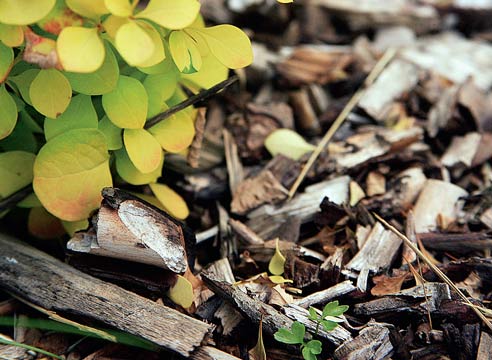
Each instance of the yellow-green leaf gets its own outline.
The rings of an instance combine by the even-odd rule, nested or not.
[[[107,116],[105,116],[98,122],[98,129],[105,135],[107,143],[108,150],[117,150],[123,147],[122,133],[122,129],[116,126],[111,122]]]
[[[78,221],[89,217],[90,213],[100,205],[102,188],[112,186],[112,180],[109,165],[109,155],[107,149],[105,136],[96,129],[75,129],[55,137],[41,148],[34,164],[34,177],[33,186],[36,194],[43,205],[50,213],[63,220],[70,221]]]
[[[205,39],[212,54],[224,65],[232,69],[236,69],[245,67],[251,64],[253,60],[253,55],[251,43],[248,37],[243,31],[236,27],[231,25],[220,25],[211,27],[198,29],[198,28],[186,30],[192,33],[198,33]]]
[[[66,78],[60,71],[53,69],[49,69],[47,70],[40,70],[30,85],[29,94],[32,104],[37,111],[46,116],[52,118],[56,118],[64,112],[69,105],[72,95],[72,90],[69,82]]]
[[[31,183],[33,179],[33,166],[35,158],[34,154],[22,151],[11,151],[9,152],[0,153],[0,199],[8,196],[23,188]]]
[[[16,47],[21,45],[24,41],[24,33],[22,27],[23,26],[2,24],[0,22],[0,40],[6,45],[10,47]]]
[[[65,0],[68,7],[73,11],[85,17],[94,19],[98,19],[101,15],[109,13],[109,10],[105,7],[104,1],[98,0]]]
[[[55,5],[56,0],[0,0],[0,22],[5,24],[14,25],[26,25],[34,23],[40,20],[48,14]]]
[[[267,277],[272,281],[272,283],[278,284],[293,283],[293,280],[287,279],[279,275],[271,275]]]
[[[125,61],[132,66],[139,66],[151,58],[155,50],[155,45],[152,37],[135,21],[131,21],[120,26],[116,33],[115,40],[115,44],[118,51]]]
[[[17,107],[13,98],[7,91],[4,85],[0,85],[0,140],[5,138],[12,133],[16,125],[18,116]]]
[[[42,205],[35,193],[32,193],[18,203],[17,206],[21,208],[25,208],[42,207]],[[32,163],[33,165],[34,163],[34,157]],[[31,167],[31,174],[32,172],[32,165]]]
[[[150,0],[149,3],[145,9],[137,15],[137,17],[151,20],[164,27],[170,29],[181,29],[186,27],[193,23],[193,22],[199,13],[200,3],[196,0]]]
[[[115,152],[116,162],[116,169],[119,175],[122,179],[130,184],[135,185],[142,185],[157,181],[157,179],[161,176],[164,157],[162,158],[162,162],[156,170],[150,173],[146,174],[141,173],[133,164],[130,159],[125,149],[124,148]]]
[[[63,114],[56,119],[46,118],[44,122],[44,128],[45,136],[47,141],[58,135],[74,129],[83,128],[91,128],[98,129],[98,121],[97,114],[91,100],[91,96],[80,94],[75,96],[74,96],[67,109]]]
[[[185,111],[181,111],[160,122],[149,129],[149,133],[153,134],[164,150],[175,153],[179,152],[187,148],[192,143],[195,133],[194,122],[189,112]]]
[[[147,117],[148,103],[148,97],[145,88],[141,82],[133,78],[126,76],[120,76],[116,87],[113,91],[102,96],[102,104],[105,111],[111,121],[118,127],[123,128],[137,129],[142,128]]]
[[[139,67],[150,67],[158,64],[163,61],[166,57],[162,38],[158,31],[152,26],[148,24],[144,21],[138,22],[142,28],[151,38],[154,45],[154,50],[151,56],[145,61],[139,64]]]
[[[164,47],[165,51],[165,59],[157,64],[147,67],[138,67],[139,71],[140,71],[146,74],[166,74],[171,72],[176,73],[178,73],[177,69],[173,61],[171,56],[167,56],[169,53],[169,49],[165,47],[167,46],[166,43]]]
[[[196,90],[204,89],[208,89],[224,80],[228,78],[229,69],[219,61],[213,54],[209,53],[208,55],[202,57],[202,66],[200,71],[192,74],[182,74],[181,77],[185,84],[189,86],[189,81],[193,84],[192,88],[197,88]]]
[[[193,291],[193,287],[190,281],[189,281],[184,277],[180,275],[176,275],[177,279],[176,283],[169,289],[168,294],[169,298],[175,303],[185,308],[190,307],[193,303],[194,295]]]
[[[147,76],[143,83],[148,95],[148,100],[149,104],[148,111],[148,116],[149,118],[154,116],[161,112],[165,106],[165,101],[169,99],[174,93],[176,89],[177,85],[177,75],[173,72],[168,73],[151,75]]]
[[[106,32],[110,37],[110,38],[114,39],[119,28],[130,21],[127,17],[119,17],[114,15],[110,15],[104,20],[103,25],[104,29]]]
[[[14,55],[13,49],[4,44],[0,41],[0,84],[4,82],[8,75],[13,65]]]
[[[169,45],[171,54],[176,65],[180,72],[187,74],[198,72],[202,65],[202,57],[194,40],[187,34],[183,31],[173,31],[169,38]]]
[[[67,233],[71,236],[72,236],[78,231],[87,229],[89,227],[89,223],[87,219],[83,219],[83,220],[71,222],[69,221],[63,221],[61,222],[63,227]]]
[[[149,184],[152,191],[164,208],[164,210],[172,216],[178,219],[183,220],[187,218],[189,214],[189,210],[187,205],[183,198],[168,186],[163,184],[154,183]]]
[[[105,46],[106,54],[103,64],[95,72],[87,73],[78,73],[66,72],[65,75],[71,84],[73,91],[87,95],[101,95],[110,92],[115,89],[119,76],[119,67],[113,51],[110,46]]]
[[[271,133],[265,140],[265,146],[272,156],[279,154],[282,154],[295,160],[297,160],[307,153],[312,152],[315,148],[315,146],[306,142],[302,136],[290,129],[278,129]]]
[[[286,259],[280,251],[279,246],[279,241],[277,237],[276,242],[276,247],[275,252],[269,263],[269,264],[268,268],[271,274],[276,275],[282,275],[284,271],[284,267],[286,260]]]
[[[104,0],[105,7],[114,15],[121,17],[128,17],[132,14],[133,10],[133,6],[131,5],[129,0]]]
[[[291,0],[277,0],[277,2],[282,3],[292,3],[295,1]]]
[[[162,161],[163,153],[160,145],[154,137],[147,131],[143,129],[125,129],[123,134],[125,147],[130,159],[135,167],[141,172],[145,174],[155,171],[159,166]]]
[[[12,81],[18,88],[24,101],[28,104],[32,106],[32,102],[29,95],[29,92],[31,84],[34,79],[38,74],[40,70],[38,69],[29,69],[16,76],[9,77],[9,81]]]
[[[95,71],[101,67],[104,61],[105,55],[105,50],[103,42],[99,36],[96,28],[70,27],[66,27],[61,32],[57,40],[57,51],[59,58],[64,70],[71,72],[84,73],[90,73]]]

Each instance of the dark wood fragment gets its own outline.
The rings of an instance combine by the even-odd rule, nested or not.
[[[472,233],[469,232],[465,233],[423,233],[419,234],[419,238],[427,249],[431,249],[443,251],[448,251],[465,252],[488,249],[492,247],[492,235],[489,233]]]
[[[444,330],[445,340],[450,350],[450,355],[453,360],[460,360],[475,359],[477,352],[480,339],[480,325],[476,324],[467,324],[460,328],[453,324],[449,323],[442,324]],[[455,349],[459,349],[459,351],[452,351]]]
[[[492,359],[492,336],[483,331],[482,331],[476,360],[487,360]]]
[[[393,346],[390,340],[390,332],[385,326],[369,326],[361,331],[359,335],[351,341],[346,342],[335,350],[334,357],[338,360],[346,360],[355,359],[360,360],[381,359],[385,359],[391,356],[394,351]]]

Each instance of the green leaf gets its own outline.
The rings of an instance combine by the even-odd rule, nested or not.
[[[156,46],[152,37],[135,21],[130,21],[120,26],[116,33],[115,40],[115,44],[118,51],[125,61],[132,66],[139,66],[143,64],[153,56]]]
[[[316,308],[310,307],[309,308],[309,319],[315,321],[316,321],[320,318],[319,317],[315,309]]]
[[[135,167],[141,172],[145,174],[150,173],[156,170],[162,162],[163,152],[160,145],[154,137],[147,131],[143,129],[125,129],[123,135],[125,147],[130,159]]]
[[[143,84],[147,92],[149,105],[148,108],[148,118],[152,117],[162,112],[165,105],[165,101],[169,99],[174,93],[176,89],[177,85],[177,75],[173,72],[162,74],[148,75],[143,82]]]
[[[58,135],[74,129],[89,128],[98,129],[98,120],[97,115],[91,100],[91,96],[80,94],[73,97],[71,102],[66,111],[56,119],[46,118],[44,124],[44,128],[45,136],[47,141]]]
[[[321,322],[326,331],[331,331],[335,329],[338,325],[337,323],[329,320],[321,320]]]
[[[42,133],[43,131],[26,111],[21,111],[15,128],[9,136],[0,141],[0,147],[5,151],[12,151],[16,150],[25,151],[33,153],[37,153],[39,144],[37,139],[34,134],[37,133]]]
[[[150,183],[149,185],[152,191],[161,204],[165,211],[172,216],[178,219],[183,220],[187,218],[189,214],[189,210],[187,205],[183,198],[176,192],[166,185],[157,183]]]
[[[0,153],[0,180],[0,198],[4,198],[12,194],[30,184],[33,179],[33,166],[35,158],[34,154],[22,151],[12,151],[8,152]]]
[[[2,42],[0,40],[0,84],[4,82],[10,71],[12,67],[14,59],[14,53],[12,48],[6,45]]]
[[[39,152],[34,165],[34,177],[33,186],[36,194],[43,205],[48,211],[62,220],[71,221],[77,221],[87,218],[93,210],[99,207],[101,199],[101,189],[112,185],[112,181],[109,166],[109,155],[107,149],[105,136],[98,129],[75,129],[59,135],[43,146]]]
[[[221,63],[218,60],[213,54],[210,53],[206,56],[202,56],[202,66],[199,72],[191,74],[182,74],[181,76],[184,83],[188,86],[190,82],[195,86],[189,86],[192,88],[196,88],[197,91],[201,89],[208,89],[219,83],[224,80],[228,78],[229,69]]]
[[[317,359],[316,355],[311,352],[309,348],[305,347],[302,350],[302,354],[304,359],[307,360],[317,360]]]
[[[251,43],[248,37],[243,31],[236,27],[231,25],[219,25],[214,27],[189,29],[185,30],[192,36],[197,33],[203,37],[213,55],[224,65],[232,69],[236,69],[245,67],[251,64],[253,60],[253,55]]]
[[[119,76],[119,67],[113,51],[110,46],[105,46],[105,52],[106,56],[101,66],[94,72],[84,74],[67,72],[65,74],[75,92],[81,93],[87,95],[100,95],[108,93],[115,89]]]
[[[53,69],[46,70],[40,70],[30,85],[29,94],[33,106],[37,111],[46,116],[52,118],[56,118],[62,114],[65,111],[69,104],[72,96],[72,90],[69,82],[66,78],[60,71]]]
[[[340,316],[349,309],[349,306],[345,305],[339,305],[339,304],[338,300],[327,303],[323,309],[322,317],[324,318],[328,316]]]
[[[10,47],[16,47],[21,45],[24,41],[24,34],[22,26],[2,24],[0,22],[0,40],[6,45]]]
[[[36,77],[40,71],[39,69],[28,69],[16,76],[9,77],[9,81],[12,81],[16,85],[19,90],[24,101],[28,104],[32,106],[31,98],[30,97],[29,92],[31,84]]]
[[[99,36],[97,28],[87,28],[86,27],[66,27],[61,31],[56,43],[57,52],[60,61],[65,71],[80,73],[91,73],[99,69],[103,64],[105,57],[105,49],[104,44]]]
[[[113,91],[102,96],[102,101],[103,107],[110,120],[118,127],[123,128],[137,129],[142,128],[147,117],[148,103],[148,97],[144,87],[141,82],[133,78],[126,76],[120,76],[116,87]]]
[[[297,160],[305,154],[313,151],[316,147],[303,140],[305,139],[295,132],[289,129],[279,129],[272,132],[265,140],[265,146],[272,156],[279,154],[282,154],[292,159]]]
[[[56,0],[38,0],[34,1],[30,0],[0,0],[0,22],[5,24],[16,25],[26,25],[34,23],[40,20],[48,14],[55,5]]]
[[[142,185],[151,183],[156,182],[159,177],[161,176],[162,170],[163,161],[156,170],[150,173],[146,174],[141,173],[133,164],[130,159],[125,149],[123,148],[115,152],[116,162],[116,169],[118,174],[122,179],[130,184],[135,185]]]
[[[172,29],[181,29],[186,27],[193,23],[193,22],[199,13],[200,3],[196,0],[182,0],[178,1],[172,0],[150,0],[148,5],[142,12],[138,13],[136,17],[151,20],[165,28]]]
[[[194,73],[199,71],[202,65],[202,58],[199,50],[196,41],[183,31],[173,31],[169,38],[169,45],[171,54],[176,65],[179,71],[186,74]]]
[[[273,274],[274,275],[279,275],[283,274],[284,270],[284,267],[286,259],[280,251],[279,246],[279,241],[277,237],[276,242],[276,249],[274,254],[270,261],[268,266],[269,272]]]
[[[160,122],[149,129],[149,133],[153,134],[164,150],[175,153],[179,152],[187,148],[192,143],[195,133],[195,129],[192,117],[188,111],[181,111]]]
[[[10,135],[14,129],[16,125],[18,116],[17,107],[15,102],[11,95],[7,91],[4,85],[0,85],[0,139],[3,139]]]
[[[284,328],[280,328],[274,335],[274,337],[277,341],[288,344],[304,344],[305,327],[302,323],[295,321],[292,325],[290,330]]]
[[[322,351],[322,345],[321,341],[317,340],[311,340],[306,343],[305,348],[309,349],[309,350],[311,353],[316,355],[321,353]]]
[[[111,122],[107,116],[105,116],[98,122],[98,129],[105,135],[107,143],[108,150],[116,150],[121,149],[123,145],[122,134],[122,129],[116,126]]]

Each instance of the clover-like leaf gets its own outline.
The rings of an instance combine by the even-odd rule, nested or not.
[[[141,12],[137,14],[137,18],[143,18],[154,21],[156,23],[168,29],[181,29],[186,27],[193,23],[199,12],[200,4],[197,0],[181,0],[177,1],[173,0],[150,0],[146,8]]]
[[[305,327],[302,323],[295,321],[292,325],[290,331],[289,329],[281,328],[274,334],[274,338],[278,341],[287,344],[303,344],[304,342],[305,331]]]
[[[321,320],[321,324],[322,324],[326,331],[331,331],[335,329],[338,325],[338,324],[339,323],[328,320]]]
[[[70,102],[72,95],[72,90],[69,82],[66,78],[60,71],[53,69],[49,69],[45,70],[40,70],[32,82],[29,89],[29,94],[33,107],[42,114],[51,118],[56,118],[62,114],[67,108]]]
[[[72,221],[77,221],[88,217],[93,210],[99,207],[101,199],[101,189],[113,185],[109,165],[109,155],[107,149],[105,136],[96,129],[75,129],[59,135],[54,138],[41,148],[34,164],[34,178],[33,183],[34,191],[45,208],[52,214],[63,220]]]
[[[309,308],[309,319],[315,321],[319,320],[320,316],[317,313],[315,309],[316,308],[310,307]]]
[[[332,316],[334,317],[343,315],[349,308],[349,306],[345,305],[339,305],[338,299],[329,303],[325,305],[324,309],[323,307],[322,317],[325,318],[328,316]]]
[[[34,23],[40,20],[48,14],[55,5],[56,0],[38,0],[34,1],[30,0],[0,0],[0,22],[5,24],[14,25],[26,25]]]
[[[321,341],[317,340],[311,340],[306,343],[305,348],[307,348],[309,349],[311,353],[316,355],[321,353],[322,351],[322,345]]]

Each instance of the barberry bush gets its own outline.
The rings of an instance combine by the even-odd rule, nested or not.
[[[162,172],[165,153],[184,153],[194,139],[196,110],[189,107],[152,126],[146,126],[147,120],[188,98],[184,88],[196,93],[227,79],[229,69],[243,68],[253,62],[250,40],[241,30],[231,25],[206,26],[199,13],[201,4],[196,0],[111,0],[0,0],[0,179],[0,201],[32,184],[33,192],[17,205],[31,208],[32,219],[55,217],[63,221],[67,229],[76,229],[100,205],[102,187],[112,186],[115,176],[134,186],[148,184],[163,206],[177,217],[186,217],[188,209],[176,209],[176,194],[166,186],[156,183]]]

